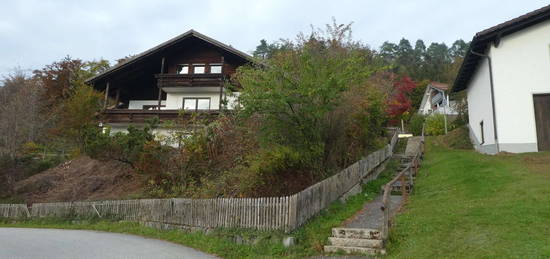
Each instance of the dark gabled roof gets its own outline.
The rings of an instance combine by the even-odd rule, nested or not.
[[[178,36],[158,45],[135,56],[121,63],[114,66],[100,74],[90,78],[86,80],[86,83],[92,83],[105,77],[130,65],[140,61],[147,57],[159,52],[176,44],[184,40],[192,37],[200,39],[224,50],[248,61],[253,62],[253,57],[247,54],[232,47],[191,29],[188,31]]]
[[[449,85],[438,82],[431,82],[429,85],[429,86],[439,89],[443,91],[447,91],[449,89]]]
[[[472,51],[485,54],[491,42],[498,45],[501,38],[502,37],[547,20],[550,18],[550,4],[548,6],[541,8],[500,24],[479,32],[474,36],[453,85],[452,91],[457,92],[466,89],[471,79],[476,71],[481,58],[477,55],[472,54]]]

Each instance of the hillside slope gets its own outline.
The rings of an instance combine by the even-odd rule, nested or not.
[[[500,154],[496,156],[483,155],[470,150],[454,150],[446,148],[432,138],[427,141],[425,160],[422,166],[415,189],[403,213],[397,217],[388,250],[390,258],[550,258],[550,153],[512,154]]]
[[[141,192],[143,181],[140,175],[136,174],[128,164],[113,160],[107,161],[100,161],[84,156],[76,159],[72,160],[16,183],[15,191],[26,203],[43,202],[67,201],[88,200],[113,199],[119,199]]]

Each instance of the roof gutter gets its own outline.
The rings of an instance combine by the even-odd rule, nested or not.
[[[485,58],[488,60],[489,71],[490,83],[491,96],[492,112],[493,122],[494,138],[496,146],[496,152],[499,153],[500,151],[498,139],[497,128],[497,124],[495,107],[494,88],[493,76],[492,67],[492,60],[490,56],[485,54],[479,53],[472,50],[469,50],[472,54],[480,57]]]

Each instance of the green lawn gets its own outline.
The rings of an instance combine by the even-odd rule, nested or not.
[[[435,139],[428,139],[425,158],[414,191],[403,213],[397,216],[388,247],[389,258],[550,258],[550,152],[514,155],[510,154],[491,156],[465,150],[452,150],[436,144]]]

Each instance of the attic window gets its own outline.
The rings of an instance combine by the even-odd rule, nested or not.
[[[188,74],[189,72],[189,65],[185,64],[180,64],[182,65],[178,65],[177,70],[177,74]]]
[[[193,64],[193,73],[196,74],[204,74],[205,72],[205,65],[203,64]]]
[[[215,74],[220,74],[222,72],[222,68],[221,64],[211,64],[210,67],[210,73]]]

